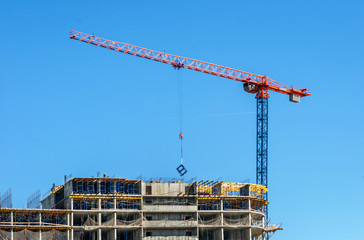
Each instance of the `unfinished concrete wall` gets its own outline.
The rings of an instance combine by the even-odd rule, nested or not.
[[[157,195],[162,196],[160,195],[167,196],[175,196],[179,194],[180,193],[184,194],[186,191],[186,187],[188,187],[192,185],[193,184],[186,183],[179,181],[174,182],[170,183],[163,183],[160,181],[153,181],[149,183],[142,182],[142,195]]]
[[[73,188],[73,182],[74,181],[71,180],[67,181],[64,185],[64,197],[66,198],[70,196],[71,194],[72,196]]]
[[[46,209],[54,209],[55,203],[55,195],[53,194],[51,194],[45,198],[41,203],[43,208]]]

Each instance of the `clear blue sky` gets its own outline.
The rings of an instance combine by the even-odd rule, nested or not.
[[[270,215],[275,223],[282,222],[285,229],[277,234],[277,239],[359,239],[363,231],[364,166],[362,153],[364,129],[363,96],[364,80],[364,5],[361,1],[264,1],[136,1],[87,1],[0,1],[0,156],[1,162],[0,193],[12,187],[15,207],[26,206],[26,198],[38,188],[44,193],[50,189],[53,183],[62,184],[64,174],[76,176],[92,176],[99,172],[120,177],[177,177],[176,168],[179,162],[177,72],[170,66],[96,47],[69,39],[68,34],[73,29],[110,39],[214,63],[268,76],[278,81],[312,89],[312,96],[304,99],[300,104],[292,104],[285,95],[272,93],[269,103],[269,173]],[[180,70],[184,85],[184,158],[188,173],[186,178],[219,179],[230,181],[255,180],[256,102],[253,95],[243,92],[241,83],[187,70]]]

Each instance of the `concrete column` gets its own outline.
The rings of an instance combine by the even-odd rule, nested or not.
[[[39,214],[39,226],[43,225],[42,224],[42,216],[40,212]],[[42,232],[43,231],[39,230],[39,240],[42,240]]]
[[[199,239],[199,211],[198,206],[199,202],[198,201],[198,197],[196,197],[196,201],[197,211],[197,232],[196,236],[197,234],[197,239]],[[196,190],[197,189],[193,190],[196,191]]]
[[[114,240],[117,240],[117,229],[115,229],[117,228],[113,229],[114,236]]]
[[[71,212],[70,219],[70,226],[73,227],[73,222],[74,214],[75,213]]]
[[[144,231],[143,227],[144,217],[143,208],[144,210],[144,205],[143,201],[144,203],[143,195],[142,195],[144,190],[142,189],[145,189],[144,186],[143,187],[141,183],[141,193],[140,206],[141,224],[140,235],[141,233],[140,239],[143,239],[143,235]]]
[[[265,223],[265,217],[266,216],[262,217],[262,225],[264,229]],[[265,240],[266,235],[264,231],[264,234],[262,236],[262,240]]]
[[[248,203],[248,208],[249,212],[248,217],[248,236],[250,240],[252,239],[252,232],[251,228],[252,224],[251,209],[251,200],[249,196]]]
[[[142,210],[141,213],[141,230],[140,228],[141,238],[139,239],[143,239],[144,235],[143,237],[144,231],[143,225],[144,221],[144,214]],[[143,202],[141,199],[141,209],[143,209]]]
[[[101,228],[102,223],[102,219],[101,206],[102,208],[101,203],[101,199],[98,199],[98,205],[99,209],[98,216],[98,224]],[[102,232],[101,234],[101,229],[100,227],[97,231],[97,239],[100,240],[101,240]],[[100,182],[99,183],[100,185]]]
[[[224,238],[224,233],[223,220],[224,218],[223,213],[222,211],[220,216],[221,216],[220,226],[221,224],[221,238],[219,239],[223,240]]]
[[[10,224],[13,225],[13,212],[11,212],[10,215]],[[13,240],[14,236],[13,238],[13,229],[10,230],[11,235],[10,233],[10,239]]]
[[[11,212],[11,217],[10,215],[11,219],[10,218],[11,225],[14,225],[13,217],[14,219],[13,214],[13,212]],[[14,233],[12,228],[11,230],[11,240],[15,239],[14,238]]]
[[[114,224],[113,224],[115,228],[111,231],[113,231],[113,239],[116,240],[117,240],[117,228],[116,230],[117,222],[117,214],[115,211],[113,215],[114,220]],[[114,208],[116,211],[116,205],[117,201],[115,197],[114,199]],[[114,189],[116,189],[116,184],[114,181],[115,186]]]
[[[219,239],[223,240],[224,238],[224,229],[223,227],[224,223],[223,225],[224,221],[224,214],[223,203],[223,199],[221,198],[220,202],[220,206],[221,212],[220,216],[221,220],[220,218],[221,232],[221,238]]]
[[[70,226],[70,213],[67,213],[66,216],[66,225]],[[67,230],[67,240],[70,240],[70,230]]]
[[[73,210],[70,215],[70,219],[71,233],[71,240],[75,239],[72,237],[74,237],[73,222],[74,215]],[[73,199],[71,199],[71,204],[73,208]]]
[[[252,225],[251,212],[251,200],[249,197],[248,202],[248,209],[249,213],[248,217],[249,219],[248,218],[249,222],[248,220],[248,225]]]

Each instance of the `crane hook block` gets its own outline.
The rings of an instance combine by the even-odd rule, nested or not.
[[[181,139],[183,139],[183,134],[184,133],[180,132],[179,137]]]
[[[181,177],[187,173],[187,170],[183,165],[182,163],[178,168],[177,166],[177,170]]]

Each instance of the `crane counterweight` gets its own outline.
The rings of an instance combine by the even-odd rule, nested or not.
[[[289,97],[289,101],[296,103],[299,103],[301,99],[302,98],[298,95],[294,94],[290,94]]]

